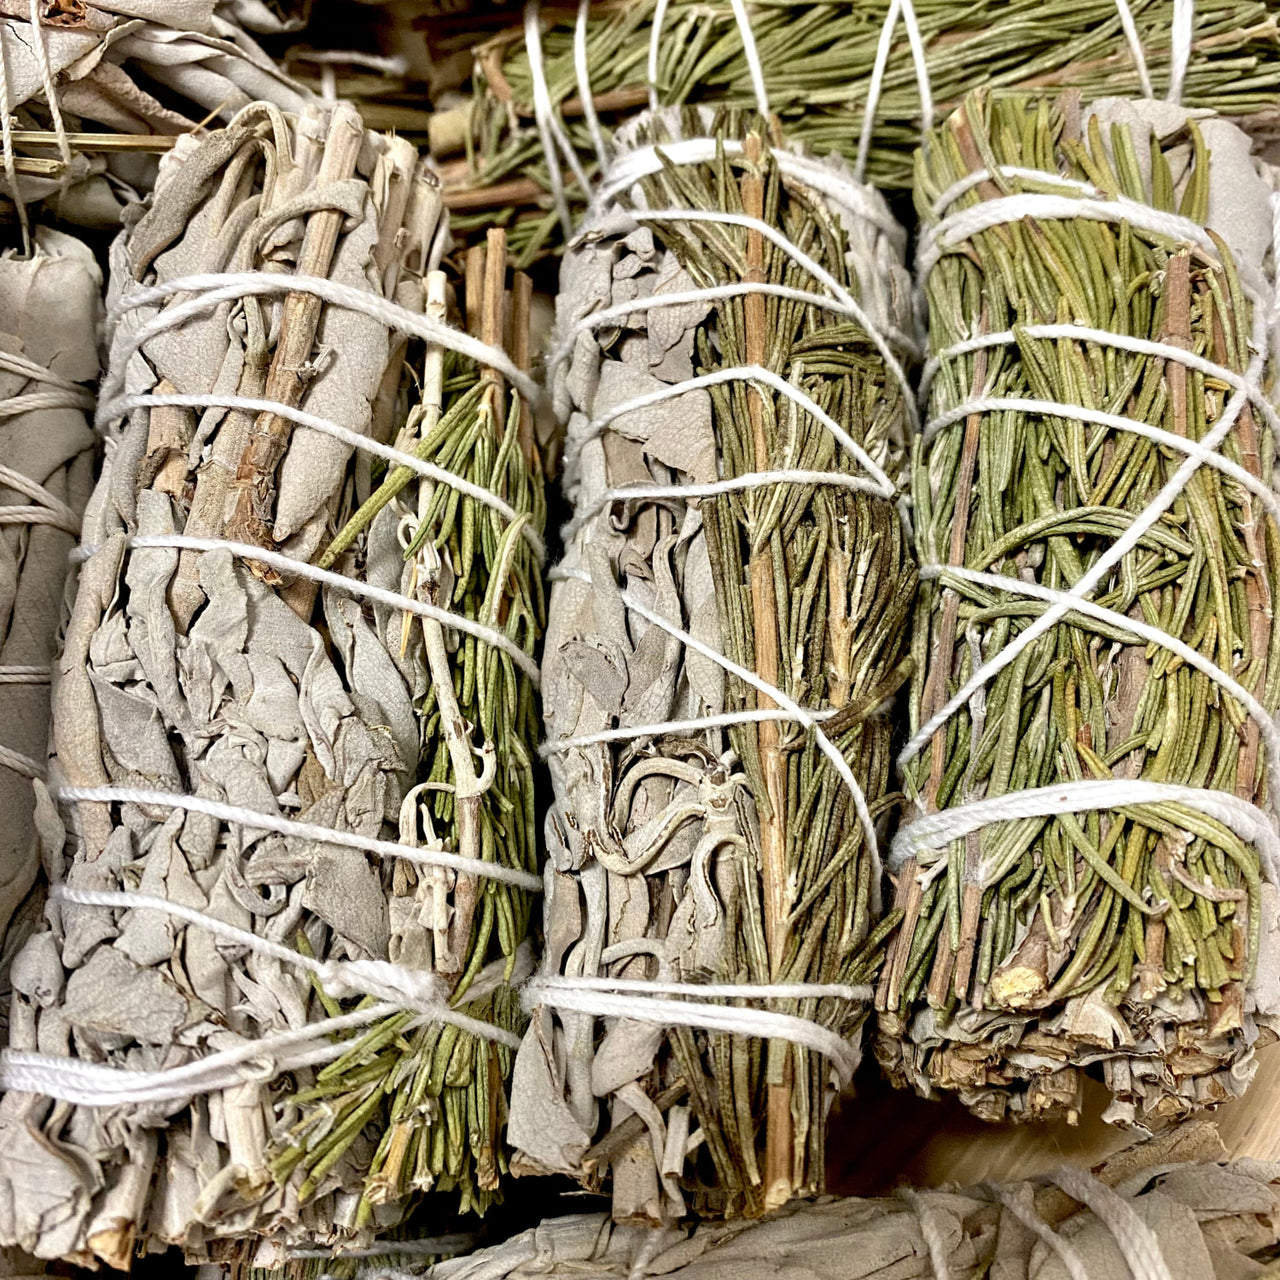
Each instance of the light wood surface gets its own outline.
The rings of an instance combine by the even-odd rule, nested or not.
[[[1100,1116],[1108,1098],[1101,1083],[1087,1083],[1081,1124],[991,1125],[975,1119],[953,1100],[929,1102],[891,1088],[869,1072],[857,1095],[842,1101],[832,1119],[828,1144],[828,1190],[843,1195],[882,1195],[901,1185],[936,1186],[1033,1177],[1064,1163],[1088,1168],[1139,1140],[1140,1135],[1104,1124]],[[1247,1094],[1220,1107],[1212,1116],[1230,1157],[1280,1160],[1280,1043],[1260,1050],[1258,1072]]]

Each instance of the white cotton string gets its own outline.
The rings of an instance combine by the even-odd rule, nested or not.
[[[1280,525],[1280,497],[1259,478],[1231,459],[1191,438],[1182,436],[1138,419],[1093,409],[1067,402],[1045,401],[1033,398],[981,396],[966,400],[929,421],[922,435],[922,443],[927,444],[943,429],[976,414],[1013,412],[1057,417],[1103,426],[1141,436],[1171,450],[1183,453],[1201,465],[1219,470],[1253,495]],[[1238,393],[1250,397],[1251,385],[1237,378]]]
[[[1173,14],[1171,26],[1171,55],[1170,78],[1167,101],[1180,105],[1193,50],[1195,7],[1194,0],[1173,0]]]
[[[10,770],[33,781],[44,778],[45,772],[43,765],[29,756],[16,750],[0,744],[0,766]]]
[[[757,364],[724,368],[677,383],[667,384],[656,390],[618,403],[590,422],[573,443],[573,449],[566,448],[566,459],[571,461],[579,456],[584,445],[599,436],[608,425],[624,414],[678,398],[687,392],[735,382],[761,382],[791,401],[827,429],[838,443],[870,474],[882,496],[889,498],[895,494],[894,486],[885,473],[836,421],[806,394],[773,371]]]
[[[1062,1262],[1071,1280],[1091,1280],[1085,1264],[1073,1246],[1034,1213],[1019,1201],[1013,1191],[1006,1187],[995,1187],[994,1191],[1001,1204],[1023,1225],[1053,1250]]]
[[[81,386],[67,390],[59,389],[29,393],[12,397],[0,404],[0,419],[6,419],[32,412],[64,408],[85,411],[93,408],[94,396]]]
[[[590,183],[553,105],[546,78],[541,39],[540,0],[529,0],[524,11],[524,26],[532,83],[535,120],[548,167],[553,202],[567,238],[572,234],[572,220],[565,191],[563,175],[556,149],[560,150],[569,164],[585,197],[590,194]]]
[[[321,432],[394,465],[404,467],[423,477],[447,486],[496,512],[511,524],[522,518],[521,514],[497,494],[444,468],[317,415],[270,400],[227,394],[143,394],[119,396],[107,405],[104,412],[111,417],[123,416],[135,408],[165,406],[199,408],[221,408],[257,413],[270,413],[304,427]],[[520,529],[539,561],[545,558],[545,542],[526,519]]]
[[[1016,791],[923,815],[902,826],[894,837],[886,863],[890,871],[898,872],[910,858],[927,865],[941,862],[949,844],[994,823],[1091,811],[1121,810],[1139,805],[1174,804],[1194,810],[1223,825],[1243,841],[1257,847],[1265,875],[1272,884],[1280,884],[1280,838],[1266,815],[1253,804],[1229,792],[1141,780],[1115,778],[1074,782]],[[989,867],[980,870],[979,883],[987,884]]]
[[[842,1085],[847,1084],[860,1060],[857,1048],[830,1029],[807,1018],[768,1010],[721,1005],[698,1000],[664,999],[650,995],[633,995],[582,987],[586,979],[534,976],[524,987],[523,1000],[527,1012],[543,1006],[600,1017],[616,1017],[663,1027],[685,1026],[708,1031],[766,1039],[783,1039],[821,1054],[830,1061]],[[740,996],[746,988],[734,988],[734,996]],[[657,984],[644,984],[644,989],[652,991]]]
[[[1145,54],[1128,0],[1115,0],[1116,7],[1121,25],[1139,80],[1143,97],[1150,100],[1154,95],[1146,61]]]
[[[898,1196],[911,1208],[916,1217],[922,1238],[928,1251],[934,1280],[951,1280],[946,1243],[940,1224],[926,1196],[908,1187],[900,1187],[897,1191]]]
[[[406,1011],[435,1013],[445,1002],[446,989],[440,976],[431,971],[415,970],[378,960],[319,960],[204,912],[159,896],[128,891],[103,891],[72,888],[62,882],[49,886],[48,897],[53,901],[120,911],[147,910],[160,912],[238,946],[304,970],[316,978],[329,996],[336,998],[369,997],[388,1003],[401,1004]],[[518,1047],[518,1038],[511,1037],[513,1047]]]
[[[79,535],[81,524],[80,517],[70,506],[49,491],[44,485],[6,465],[0,464],[0,487],[9,488],[33,500],[34,506],[12,507],[0,506],[0,523],[43,523],[54,524],[73,535]],[[20,521],[13,518],[15,512],[23,513]]]
[[[289,1068],[334,1059],[351,1048],[351,1042],[332,1044],[281,1057],[279,1051],[295,1049],[339,1029],[349,1029],[395,1012],[411,1012],[513,1050],[519,1048],[520,1038],[485,1021],[460,1014],[450,1007],[444,983],[437,974],[377,960],[318,960],[208,914],[156,896],[137,893],[85,890],[57,884],[50,886],[49,897],[54,901],[119,910],[157,910],[225,940],[308,972],[334,997],[370,996],[380,1003],[345,1018],[328,1019],[293,1032],[271,1033],[234,1050],[211,1054],[183,1066],[152,1071],[134,1071],[48,1055],[4,1052],[0,1057],[0,1082],[5,1088],[37,1093],[83,1105],[105,1106],[184,1099],[244,1082],[242,1067],[247,1061],[270,1064],[258,1077],[269,1079]]]
[[[742,43],[744,57],[747,64],[758,111],[767,121],[772,115],[764,77],[763,69],[751,24],[744,0],[730,0],[731,5]]]
[[[953,250],[980,233],[1008,223],[1034,219],[1063,220],[1085,219],[1124,224],[1180,242],[1187,241],[1201,248],[1213,262],[1218,262],[1218,247],[1202,226],[1183,216],[1163,211],[1121,195],[1105,199],[1024,192],[977,203],[948,215],[922,233],[917,252],[917,271],[925,279],[946,251]],[[1269,298],[1270,292],[1252,269],[1240,261],[1235,265],[1242,284],[1256,298]],[[1050,174],[1044,174],[1045,181],[1063,181]]]
[[[864,833],[871,862],[873,892],[877,892],[880,878],[880,856],[875,825],[863,792],[842,753],[823,731],[820,715],[803,707],[753,671],[742,666],[677,626],[626,591],[620,590],[617,596],[625,606],[679,641],[686,647],[718,665],[789,713],[789,718],[813,733],[817,746],[828,758],[848,790]],[[593,580],[588,572],[559,566],[548,575],[552,581],[574,579],[589,583]],[[638,736],[637,728],[630,728],[630,736]]]
[[[779,147],[772,147],[769,153],[782,175],[833,200],[853,217],[870,223],[888,236],[899,247],[905,245],[905,233],[879,197],[868,187],[832,164]],[[719,153],[734,158],[744,153],[741,139],[699,137],[637,147],[617,157],[602,180],[593,203],[596,208],[605,208],[619,195],[633,187],[643,178],[661,172],[665,164],[684,166],[713,162]]]
[[[37,665],[14,664],[10,665],[0,665],[0,684],[49,684],[51,677],[51,669],[49,665]]]
[[[854,310],[839,299],[769,282],[741,281],[719,286],[654,294],[594,311],[580,318],[571,325],[566,337],[559,342],[548,358],[546,367],[549,379],[558,367],[571,358],[579,335],[611,326],[632,316],[670,307],[698,304],[755,294],[779,298],[850,316],[854,316]],[[902,346],[909,347],[909,339],[889,329],[895,341],[902,339]]]
[[[901,16],[906,29],[920,97],[922,138],[932,128],[934,108],[926,55],[912,0],[892,0],[880,35],[868,89],[854,170],[855,177],[860,182],[865,180],[875,119],[897,23]]]
[[[55,1055],[5,1049],[0,1052],[0,1090],[41,1095],[84,1106],[117,1106],[188,1100],[202,1094],[272,1079],[284,1072],[334,1061],[350,1050],[352,1042],[332,1038],[378,1021],[400,1011],[395,1004],[379,1003],[353,1013],[308,1023],[304,1027],[265,1034],[236,1047],[207,1054],[179,1066],[145,1070],[132,1070]],[[405,1031],[428,1020],[425,1016],[409,1024]]]
[[[444,627],[465,633],[503,652],[538,686],[540,678],[537,662],[503,633],[478,621],[382,587],[327,570],[285,554],[229,539],[171,534],[126,536],[125,545],[133,549],[170,548],[203,552],[225,550],[242,559],[259,563],[280,573],[306,579],[322,586],[435,621]],[[98,551],[99,547],[81,547],[73,558],[83,561]]]
[[[823,283],[828,285],[849,315],[858,322],[883,359],[888,370],[903,391],[903,401],[912,431],[918,429],[918,418],[913,387],[884,333],[869,318],[859,303],[822,268],[787,239],[783,233],[769,224],[746,215],[716,211],[698,211],[667,209],[629,211],[637,221],[672,221],[734,225],[756,232],[773,243],[803,268],[810,271]],[[688,387],[688,383],[672,385]]]
[[[1145,642],[1168,650],[1185,663],[1206,675],[1239,702],[1254,719],[1266,750],[1266,766],[1272,793],[1280,795],[1280,732],[1275,719],[1254,695],[1204,654],[1160,628],[1063,591],[1009,575],[976,571],[959,566],[932,564],[920,566],[921,580],[949,579],[971,583],[997,591],[1055,603],[1067,603],[1070,612],[1098,620]]]
[[[790,722],[793,718],[789,712],[777,709],[757,709],[731,712],[631,726],[623,726],[594,733],[552,740],[539,746],[539,753],[543,758],[592,745],[674,734],[688,734],[716,728],[734,727],[741,724],[771,721]],[[822,722],[838,714],[836,709],[810,712],[815,720]]]
[[[1183,348],[1167,343],[1071,323],[1061,324],[1033,324],[997,333],[976,335],[960,341],[930,357],[922,370],[918,398],[923,404],[943,362],[978,351],[1016,343],[1020,337],[1054,340],[1062,339],[1095,344],[1129,352],[1178,362],[1210,379],[1221,381],[1234,390],[1243,390],[1251,403],[1274,431],[1280,434],[1280,415],[1259,386],[1248,382],[1235,371]],[[1070,416],[1076,416],[1080,407],[1074,405]],[[1280,263],[1280,251],[1275,257]]]
[[[594,97],[590,83],[587,44],[588,23],[590,12],[590,0],[579,0],[574,39],[574,62],[579,96],[585,121],[592,140],[601,172],[608,166],[608,152],[594,102]]]
[[[395,858],[418,865],[443,868],[512,885],[536,893],[542,890],[542,878],[535,874],[435,848],[406,845],[320,824],[287,818],[208,798],[141,788],[108,785],[96,787],[58,787],[52,793],[55,798],[71,803],[113,803],[165,808],[200,814],[252,830],[268,831],[295,839],[355,849],[382,858]]]
[[[658,72],[658,61],[661,33],[668,5],[668,0],[657,0],[651,25],[646,72],[650,112],[656,115],[661,107],[657,84]]]
[[[999,165],[968,172],[954,182],[935,198],[930,206],[930,212],[935,219],[941,218],[946,210],[963,195],[996,177],[1019,179],[1036,185],[1054,188],[1049,194],[1060,194],[1063,190],[1101,199],[1108,198],[1108,194],[1087,181],[1036,168],[1012,165]],[[1129,199],[1116,194],[1116,199]]]
[[[1111,1233],[1134,1280],[1172,1280],[1172,1274],[1162,1252],[1159,1240],[1152,1228],[1138,1215],[1133,1206],[1111,1188],[1083,1170],[1062,1166],[1048,1176],[1073,1199],[1087,1206]]]
[[[797,1000],[830,998],[848,1001],[872,999],[873,991],[869,985],[856,986],[838,983],[781,983],[775,984],[693,983],[617,978],[602,976],[550,977],[538,981],[547,988],[684,996],[713,999],[790,999]]]
[[[834,487],[891,498],[894,494],[871,480],[841,472],[791,469],[780,469],[749,473],[706,483],[684,484],[638,483],[606,490],[564,526],[563,536],[566,543],[581,528],[599,513],[614,504],[638,501],[653,501],[664,498],[687,500],[695,500],[786,484],[820,487]]]
[[[110,421],[103,411],[122,393],[128,361],[147,341],[221,304],[238,302],[245,297],[305,293],[333,305],[374,318],[394,331],[452,351],[500,373],[532,405],[544,399],[540,386],[526,373],[518,368],[505,352],[455,328],[356,287],[322,277],[251,272],[199,273],[127,291],[112,307],[107,318],[112,327],[130,310],[155,305],[178,293],[193,293],[194,297],[165,310],[127,335],[113,352],[113,358],[103,380],[98,416],[100,428]]]
[[[32,44],[44,92],[54,128],[58,151],[64,166],[62,181],[64,185],[68,181],[73,161],[73,155],[58,99],[45,36],[40,19],[40,0],[29,0],[29,14],[32,31]]]

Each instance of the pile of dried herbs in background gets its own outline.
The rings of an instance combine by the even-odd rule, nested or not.
[[[278,1266],[291,1246],[361,1241],[400,1220],[422,1191],[437,1190],[442,1214],[482,1208],[498,1194],[511,1058],[524,1022],[517,997],[537,876],[531,771],[537,723],[532,652],[541,628],[542,477],[525,397],[527,281],[507,300],[502,240],[472,256],[465,295],[480,338],[511,350],[507,376],[404,335],[438,333],[448,308],[446,278],[434,269],[446,242],[438,185],[408,142],[366,133],[352,108],[309,109],[295,120],[262,103],[166,158],[155,193],[111,250],[112,354],[102,413],[115,428],[86,520],[80,585],[55,681],[51,788],[65,803],[42,814],[42,843],[52,882],[48,929],[30,940],[14,964],[11,1047],[56,1059],[44,1076],[20,1054],[8,1054],[0,1113],[0,1240],[44,1257],[125,1267],[134,1253],[180,1244],[190,1257]],[[75,1079],[93,1066],[168,1073],[144,1090],[119,1073]],[[180,283],[192,274],[257,273],[192,291]],[[310,579],[296,563],[328,566],[350,585]],[[86,893],[143,895],[130,908]],[[387,443],[414,459],[387,467]]]
[[[93,479],[95,438],[88,418],[94,402],[89,386],[97,379],[102,277],[92,252],[77,238],[43,227],[36,232],[32,255],[24,258],[10,253],[0,258],[0,432],[0,815],[0,1001],[0,1026],[7,1025],[9,964],[24,938],[38,923],[42,897],[31,892],[41,865],[35,825],[36,780],[43,779],[48,748],[50,671],[66,606],[63,587]]]
[[[1033,1276],[1038,1280],[1067,1280],[1071,1277],[1170,1276],[1185,1280],[1238,1280],[1270,1274],[1280,1237],[1280,1167],[1259,1161],[1228,1162],[1211,1125],[1199,1123],[1124,1151],[1090,1173],[1068,1168],[1037,1182],[1007,1182],[954,1190],[908,1191],[886,1199],[827,1199],[815,1204],[795,1203],[764,1221],[706,1222],[658,1234],[612,1224],[605,1215],[585,1214],[548,1220],[503,1243],[436,1265],[432,1280],[521,1280],[535,1276],[556,1280],[630,1280],[657,1275],[682,1280],[741,1280],[745,1277],[796,1280],[838,1276],[842,1280],[980,1280]]]
[[[1083,113],[1077,100],[975,95],[930,140],[918,159],[916,194],[934,376],[912,484],[922,583],[918,613],[897,905],[905,915],[880,981],[878,1055],[891,1076],[924,1092],[949,1089],[985,1118],[1024,1118],[1077,1109],[1082,1068],[1099,1062],[1113,1099],[1108,1119],[1154,1126],[1241,1092],[1279,1008],[1272,715],[1280,703],[1280,538],[1272,489],[1275,415],[1260,395],[1271,222],[1268,185],[1255,171],[1247,139],[1230,124],[1167,105],[1105,98]],[[1228,467],[1191,461],[1177,439],[1217,446]],[[1048,789],[1096,782],[1099,808]],[[1045,592],[1079,592],[1093,603],[1059,609]],[[1193,352],[1191,366],[1149,350],[1152,342]],[[1000,655],[1002,667],[975,692],[974,672]],[[1173,799],[1150,784],[1196,789]],[[1130,530],[1146,512],[1149,526],[1134,542]],[[1088,326],[1093,339],[1056,326]]]
[[[0,217],[12,211],[15,189],[26,204],[49,198],[59,217],[85,227],[115,227],[126,204],[152,189],[158,158],[178,137],[211,122],[225,122],[250,102],[266,99],[284,110],[299,111],[309,95],[288,78],[240,24],[247,22],[260,32],[282,25],[261,0],[131,0],[124,4],[65,4],[60,0],[36,0],[41,22],[33,29],[27,0],[0,6],[0,43],[5,65],[6,157],[0,179]]]
[[[914,10],[935,106],[949,110],[977,81],[993,87],[1077,88],[1085,95],[1144,92],[1115,0],[1047,6],[1039,0],[984,0],[960,6],[952,0],[915,0]],[[879,44],[891,1],[764,0],[751,5],[751,23],[771,104],[793,144],[855,160],[863,144],[864,120]],[[444,169],[451,202],[485,209],[484,218],[509,220],[513,245],[526,259],[560,241],[556,215],[546,196],[551,182],[534,115],[534,84],[523,24],[515,22],[478,47],[467,157]],[[1194,39],[1181,100],[1189,106],[1212,108],[1229,117],[1247,117],[1256,131],[1274,131],[1279,124],[1280,46],[1274,8],[1258,0],[1200,0],[1194,7]],[[674,0],[665,9],[657,50],[656,101],[667,106],[702,101],[746,109],[757,101],[734,12],[728,3]],[[613,127],[650,101],[649,66],[652,25],[660,0],[608,0],[591,5],[585,44],[586,81],[605,139]],[[911,181],[911,157],[924,123],[920,89],[906,25],[898,23],[870,131],[865,177],[880,188],[907,188]],[[540,8],[541,38],[549,97],[557,121],[588,177],[596,174],[597,152],[575,57],[576,4],[548,4]],[[1162,95],[1169,79],[1174,0],[1129,5],[1150,82]],[[579,207],[586,202],[562,156],[565,180]]]
[[[662,1224],[694,1211],[732,1216],[755,1213],[822,1186],[824,1127],[835,1084],[852,1071],[869,1002],[833,993],[746,1002],[806,1021],[808,1046],[681,1025],[681,1000],[656,1000],[656,1022],[625,1016],[601,1020],[570,997],[596,998],[565,983],[864,984],[877,967],[887,923],[879,921],[879,867],[866,831],[887,808],[890,724],[878,712],[900,682],[916,573],[893,497],[905,470],[907,405],[893,353],[909,349],[910,308],[901,232],[875,193],[853,182],[841,161],[821,164],[774,152],[750,117],[695,112],[637,121],[627,144],[652,160],[634,188],[653,215],[604,207],[572,245],[563,264],[551,377],[558,418],[567,422],[566,475],[575,515],[552,597],[542,683],[555,802],[547,820],[546,956],[529,998],[538,1005],[515,1068],[511,1136],[523,1169],[570,1172],[591,1187],[610,1180],[616,1221]],[[646,145],[669,141],[677,124],[685,137],[711,135],[706,162],[669,164]],[[825,722],[825,742],[794,719],[801,706]],[[781,470],[789,476],[755,484],[752,473]],[[746,1009],[738,1000],[713,1009],[729,1017]],[[702,374],[712,385],[677,389]]]

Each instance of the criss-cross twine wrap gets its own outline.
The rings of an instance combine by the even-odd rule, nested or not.
[[[47,789],[61,809],[41,814],[52,930],[34,935],[14,964],[13,1041],[0,1059],[1,1239],[41,1256],[124,1264],[135,1242],[208,1256],[222,1237],[267,1241],[257,1261],[271,1266],[274,1245],[366,1241],[436,1182],[480,1208],[497,1189],[506,1077],[523,1020],[514,988],[529,973],[528,904],[541,887],[532,840],[515,819],[530,808],[539,587],[529,581],[542,554],[540,474],[519,441],[536,387],[500,347],[445,323],[445,276],[436,270],[446,236],[437,184],[408,144],[366,133],[346,105],[289,120],[263,103],[182,154],[112,251],[111,360],[98,409],[108,451],[79,549],[80,587],[55,675],[55,735]],[[405,363],[408,338],[426,345],[420,385]],[[423,728],[432,706],[450,717],[444,743]],[[496,252],[488,291],[501,303],[505,261]],[[465,539],[441,519],[466,498]],[[503,846],[495,847],[492,813],[504,814]]]
[[[1263,390],[1273,352],[1272,200],[1237,129],[1166,104],[1101,100],[1092,107],[975,97],[928,141],[922,172],[918,280],[930,307],[930,356],[923,383],[928,406],[914,488],[923,587],[910,737],[900,755],[913,805],[889,855],[905,920],[882,977],[880,1057],[891,1072],[923,1089],[952,1088],[984,1115],[1027,1115],[1076,1106],[1080,1067],[1102,1061],[1117,1121],[1161,1122],[1242,1090],[1259,1021],[1280,1015],[1276,981],[1280,678],[1272,597],[1280,585],[1280,523],[1269,449],[1278,419]],[[1040,152],[1013,141],[1024,121]]]

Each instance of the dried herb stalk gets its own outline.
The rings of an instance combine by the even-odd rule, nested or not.
[[[101,317],[101,273],[90,249],[78,240],[49,228],[40,228],[31,257],[0,257],[0,294],[5,318],[0,336],[0,570],[0,758],[0,918],[0,979],[7,1011],[8,971],[14,953],[38,922],[41,895],[31,892],[41,864],[35,826],[36,780],[43,777],[48,748],[50,708],[49,678],[65,609],[64,583],[81,516],[92,485],[96,441],[87,417],[94,401],[89,386],[98,376],[98,329]]]
[[[1267,1274],[1277,1245],[1276,1212],[1280,1205],[1280,1172],[1275,1165],[1251,1160],[1219,1164],[1225,1153],[1211,1126],[1201,1122],[1123,1152],[1095,1170],[1096,1182],[1083,1170],[1063,1169],[1060,1180],[1024,1181],[953,1190],[928,1190],[881,1199],[838,1199],[793,1204],[762,1222],[701,1223],[666,1232],[660,1239],[611,1224],[605,1214],[550,1219],[506,1242],[437,1265],[430,1273],[435,1280],[515,1280],[534,1275],[566,1280],[586,1274],[605,1280],[658,1276],[687,1280],[737,1280],[743,1276],[796,1280],[827,1277],[843,1280],[984,1280],[988,1277],[1031,1276],[1062,1280],[1071,1276],[1116,1277],[1143,1272],[1217,1280]],[[1145,1255],[1136,1255],[1134,1225],[1139,1224],[1149,1244]],[[942,1255],[932,1256],[926,1225]],[[1098,1213],[1075,1198],[1088,1195]]]
[[[722,369],[760,363],[815,400],[892,477],[905,469],[903,392],[861,324],[832,308],[758,293],[645,309],[645,298],[754,281],[830,297],[811,271],[758,229],[706,222],[636,218],[620,208],[603,213],[570,248],[562,270],[557,330],[571,357],[552,372],[557,411],[568,422],[567,479],[577,515],[552,602],[543,675],[549,741],[717,714],[768,710],[766,696],[636,611],[647,608],[806,707],[838,712],[828,731],[877,815],[887,808],[890,724],[876,713],[898,681],[916,573],[893,500],[833,483],[773,484],[686,500],[678,487],[782,468],[867,476],[827,427],[765,384],[738,379],[623,413],[598,434],[589,425],[631,399]],[[875,865],[846,786],[812,737],[793,722],[766,719],[733,727],[667,731],[553,751],[544,975],[735,984],[866,982],[881,954]],[[824,1128],[836,1068],[820,1053],[785,1043],[555,1010],[552,1000],[537,1010],[516,1064],[511,1135],[525,1168],[569,1171],[591,1186],[611,1178],[615,1220],[661,1224],[686,1210],[748,1215],[822,1186]],[[740,155],[660,171],[642,182],[646,208],[745,212],[807,254],[891,336],[909,325],[901,236],[873,191],[859,215],[788,178],[751,120],[689,113],[682,127],[736,141]],[[804,998],[769,1003],[835,1031],[855,1058],[866,1006],[857,1000]],[[667,141],[674,117],[637,123],[627,145]],[[675,495],[610,498],[619,485],[675,485]],[[635,301],[638,309],[602,327],[586,328],[594,311]]]
[[[1127,429],[1019,404],[1050,401],[1127,417],[1194,442],[1212,433],[1232,396],[1230,381],[1138,349],[1036,331],[1046,324],[1084,325],[1124,339],[1172,344],[1239,375],[1264,361],[1247,286],[1262,281],[1270,246],[1268,191],[1234,126],[1168,106],[1105,98],[1082,115],[1077,101],[976,95],[932,136],[918,163],[916,197],[927,239],[943,214],[984,208],[1010,191],[1064,192],[1069,207],[1081,189],[1013,175],[988,177],[936,204],[954,182],[1004,165],[1044,171],[1209,227],[1209,234],[1144,229],[1142,207],[1127,221],[1057,212],[944,237],[940,260],[925,275],[931,350],[940,357],[929,405],[940,426],[923,434],[913,471],[917,547],[925,574],[916,621],[910,727],[916,734],[983,665],[1037,623],[1048,607],[1037,587],[1068,591],[1088,575],[1184,465],[1186,453]],[[1251,1052],[1278,1012],[1276,895],[1260,844],[1195,804],[1146,798],[1114,808],[999,821],[905,861],[896,885],[904,920],[881,977],[879,1057],[893,1078],[925,1092],[953,1090],[981,1116],[1023,1118],[1077,1108],[1082,1069],[1098,1063],[1114,1098],[1109,1119],[1155,1125],[1241,1092],[1251,1073]],[[1226,434],[1220,453],[1256,480],[1254,491],[1210,464],[1201,467],[1135,547],[1103,574],[1091,598],[1112,612],[1100,619],[1073,610],[1033,640],[929,740],[906,766],[909,818],[1071,782],[1128,780],[1226,792],[1255,806],[1260,830],[1274,831],[1268,753],[1255,717],[1210,674],[1157,641],[1171,635],[1231,677],[1270,714],[1280,705],[1280,626],[1272,604],[1280,579],[1280,535],[1268,508],[1275,443],[1270,411],[1248,402]],[[1014,338],[965,354],[942,354],[965,339],[1013,331]],[[1029,585],[1016,591],[958,575],[977,571]],[[974,396],[1002,397],[1003,407],[962,408]]]
[[[437,262],[445,238],[438,185],[407,142],[365,133],[350,106],[288,118],[262,103],[165,164],[154,197],[113,248],[112,298],[203,271],[252,270],[281,276],[284,290],[192,309],[189,292],[125,310],[113,337],[112,366],[135,392],[265,398],[390,443],[499,497],[513,516],[276,413],[150,404],[132,409],[110,448],[86,526],[90,546],[55,688],[55,784],[130,786],[207,798],[343,831],[493,861],[518,878],[481,878],[151,803],[88,801],[62,806],[66,832],[43,832],[53,876],[73,888],[128,889],[175,901],[318,960],[388,960],[409,975],[433,975],[458,1012],[514,1038],[524,1024],[514,986],[526,961],[532,882],[536,887],[531,756],[538,729],[531,677],[509,653],[437,622],[217,550],[129,546],[128,536],[182,534],[247,541],[487,624],[530,655],[544,612],[534,550],[543,522],[542,478],[524,404],[491,370],[406,340],[383,320],[286,286],[309,275],[444,320],[449,298]],[[368,1240],[432,1189],[451,1212],[484,1208],[498,1193],[512,1049],[427,1016],[378,1014],[382,1002],[334,991],[288,961],[234,944],[162,911],[57,903],[16,964],[13,1047],[122,1067],[163,1068],[373,1007],[363,1027],[313,1037],[342,1056],[167,1103],[90,1109],[12,1091],[0,1102],[1,1238],[42,1256],[126,1266],[133,1252],[180,1244],[190,1257],[275,1267],[288,1247]],[[527,360],[527,281],[507,300],[501,235],[465,292],[481,336]]]
[[[1086,94],[1142,92],[1114,0],[1047,6],[1037,0],[983,0],[960,7],[951,0],[915,0],[934,103],[953,107],[978,78],[991,86],[1036,88],[1074,87]],[[820,154],[834,150],[853,160],[858,152],[866,102],[889,0],[822,3],[770,0],[749,7],[770,103],[790,138]],[[558,224],[545,196],[550,184],[533,114],[533,85],[522,25],[513,21],[510,29],[478,46],[467,160],[447,170],[450,205],[480,225],[496,216],[511,220],[512,245],[527,258],[558,243]],[[1213,0],[1195,5],[1195,37],[1183,102],[1248,119],[1253,129],[1274,131],[1280,74],[1274,7],[1252,0]],[[748,109],[756,99],[731,5],[674,0],[666,9],[659,49],[657,91],[663,105],[704,102]],[[605,133],[648,101],[648,56],[656,0],[614,0],[591,6],[586,43],[588,79]],[[911,183],[911,157],[922,128],[920,91],[905,28],[898,23],[871,136],[866,179],[881,187],[904,188]],[[597,158],[583,109],[573,45],[578,6],[548,4],[542,10],[543,44],[550,98],[585,169],[594,173]],[[1173,0],[1154,0],[1131,8],[1153,85],[1161,95],[1168,81]],[[573,171],[565,168],[572,195]]]

